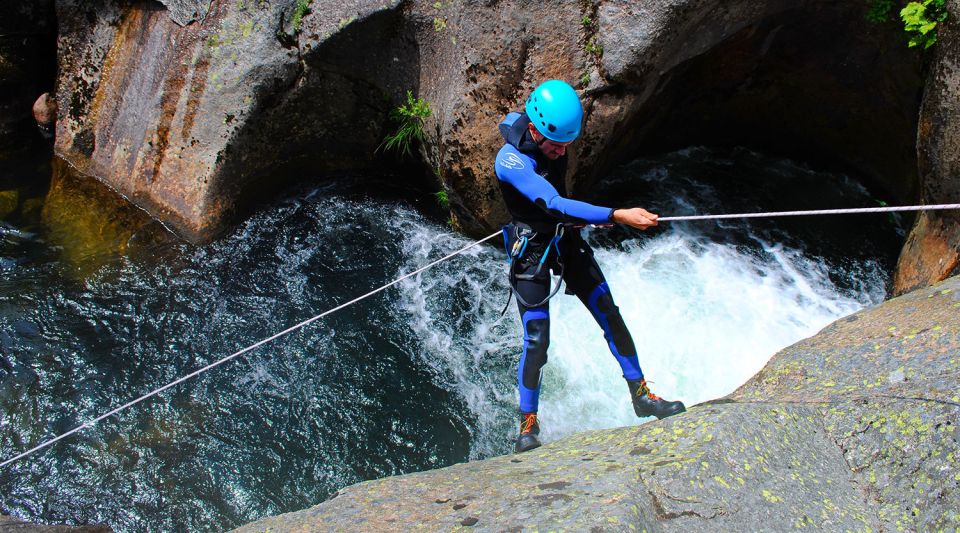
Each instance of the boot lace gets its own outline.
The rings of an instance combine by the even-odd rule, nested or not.
[[[537,423],[537,413],[527,413],[524,418],[521,424],[521,434],[529,433]]]
[[[661,398],[650,391],[646,381],[642,380],[640,386],[637,391],[637,396],[640,397],[646,395],[650,400],[657,401],[661,400]]]

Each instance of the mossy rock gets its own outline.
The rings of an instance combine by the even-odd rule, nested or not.
[[[127,252],[130,240],[137,232],[152,222],[150,217],[95,179],[78,174],[62,160],[55,160],[50,188],[42,209],[42,220],[48,229],[50,242],[60,247],[62,261],[82,277],[91,273],[110,260]]]
[[[33,221],[37,221],[40,219],[45,200],[41,197],[36,198],[24,198],[20,210],[20,214],[22,218]]]
[[[0,220],[9,218],[13,214],[16,212],[19,204],[19,191],[14,189],[12,190],[8,190],[0,191]]]

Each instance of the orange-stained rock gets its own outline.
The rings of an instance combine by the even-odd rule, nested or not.
[[[934,49],[933,64],[926,85],[920,116],[917,142],[918,162],[923,204],[947,204],[960,203],[960,68],[960,0],[951,0],[947,2],[950,18],[938,27],[938,41]],[[960,270],[960,211],[923,213],[917,218],[899,258],[894,280],[894,296],[941,281]]]
[[[957,273],[960,268],[960,214],[925,213],[921,214],[910,233],[899,258],[895,275],[893,293],[897,295],[930,285]]]

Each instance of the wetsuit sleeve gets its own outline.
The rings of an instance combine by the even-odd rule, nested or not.
[[[498,179],[511,185],[525,197],[553,216],[565,222],[597,224],[606,224],[610,223],[614,209],[595,205],[562,197],[550,183],[536,172],[534,160],[507,144],[498,153],[495,166]]]

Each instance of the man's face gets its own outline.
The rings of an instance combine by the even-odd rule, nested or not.
[[[566,154],[566,149],[573,141],[562,143],[549,140],[537,131],[534,125],[530,123],[529,129],[534,140],[538,145],[541,151],[548,159],[554,160]]]

